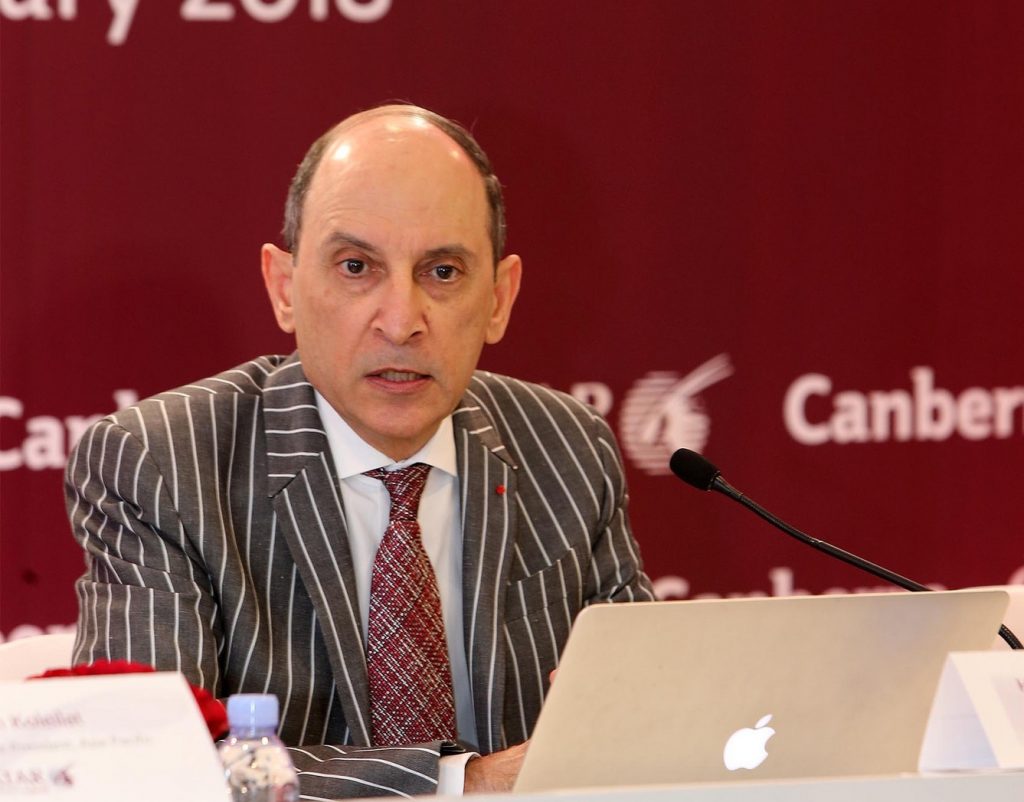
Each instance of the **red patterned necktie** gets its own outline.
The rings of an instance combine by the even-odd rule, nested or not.
[[[390,519],[373,564],[369,610],[367,661],[374,746],[386,746],[452,739],[456,736],[455,707],[445,631],[436,578],[421,539],[417,517],[419,502],[430,466],[420,462],[392,473],[379,468],[365,474],[383,482],[391,498]]]

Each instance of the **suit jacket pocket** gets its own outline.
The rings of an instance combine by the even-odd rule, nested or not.
[[[506,594],[506,624],[525,618],[533,620],[554,615],[570,625],[581,606],[581,572],[575,553],[570,551],[542,570],[509,584]]]

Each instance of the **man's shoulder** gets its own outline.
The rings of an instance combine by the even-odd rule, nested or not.
[[[146,401],[160,400],[167,401],[179,398],[222,398],[228,402],[232,396],[261,396],[279,375],[281,371],[293,366],[296,381],[306,381],[301,372],[301,363],[296,359],[282,355],[266,355],[257,357],[246,362],[211,376],[157,394]]]
[[[198,380],[160,394],[161,397],[173,394],[182,395],[226,395],[239,394],[246,395],[261,394],[272,376],[277,372],[289,358],[283,355],[263,355],[209,377]]]
[[[500,429],[537,426],[542,420],[561,428],[570,424],[588,429],[605,427],[603,419],[594,408],[568,394],[545,385],[490,372],[477,370],[474,374],[462,406],[475,406]]]
[[[609,467],[621,463],[614,435],[607,423],[596,409],[564,392],[539,384],[489,372],[476,371],[455,417],[455,427],[468,435],[478,438],[482,445],[499,456],[505,454],[513,466],[524,467],[544,487],[546,482],[558,482],[563,468],[576,471],[591,486],[603,485],[611,470],[617,480],[621,478],[621,469]]]
[[[516,378],[510,376],[477,369],[473,375],[468,392],[490,400],[494,403],[499,404],[511,398],[522,399],[532,398],[546,404],[558,404],[567,403],[584,408],[583,404],[564,392],[554,389],[547,385]]]
[[[300,364],[294,356],[266,355],[255,358],[217,374],[170,389],[144,399],[132,406],[118,411],[107,418],[113,422],[131,428],[138,422],[155,414],[164,419],[171,420],[190,413],[190,409],[198,402],[211,409],[234,409],[259,405],[267,391],[272,388],[307,383]]]

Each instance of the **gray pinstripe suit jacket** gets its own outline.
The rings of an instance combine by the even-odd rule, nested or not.
[[[338,482],[313,394],[297,356],[259,358],[217,376],[154,397],[99,421],[79,442],[67,465],[66,496],[73,532],[86,551],[87,571],[76,585],[80,609],[75,661],[122,657],[178,671],[222,697],[237,692],[272,692],[281,700],[281,733],[301,773],[303,794],[330,797],[435,791],[439,743],[387,749],[370,749],[369,698],[361,628]],[[624,474],[612,433],[598,414],[563,393],[479,371],[453,416],[462,501],[464,632],[481,751],[489,753],[529,737],[549,681],[576,613],[590,602],[653,599],[629,526]]]

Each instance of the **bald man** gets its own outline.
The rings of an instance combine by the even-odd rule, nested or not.
[[[68,463],[66,495],[73,532],[87,554],[87,570],[76,586],[80,606],[75,661],[122,657],[177,670],[221,697],[240,692],[274,692],[281,702],[281,737],[291,746],[305,796],[330,797],[510,789],[574,616],[588,603],[653,599],[629,525],[624,474],[614,437],[598,414],[570,397],[544,387],[475,370],[482,348],[503,338],[521,282],[522,260],[504,253],[504,210],[500,186],[480,145],[457,124],[421,107],[389,105],[348,117],[313,144],[293,180],[286,207],[283,247],[263,246],[262,274],[278,324],[297,339],[294,354],[258,358],[221,374],[154,397],[102,420],[82,438]]]

